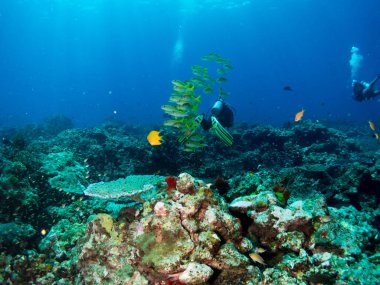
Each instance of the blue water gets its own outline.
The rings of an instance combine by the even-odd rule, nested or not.
[[[320,120],[340,120],[366,122],[369,118],[380,121],[379,104],[378,100],[362,103],[355,102],[351,97],[350,51],[352,46],[357,46],[364,57],[358,75],[359,79],[370,81],[380,72],[380,2],[376,0],[255,0],[248,1],[184,0],[0,0],[0,125],[11,126],[37,122],[47,116],[62,114],[71,118],[77,126],[93,126],[108,118],[113,118],[133,124],[159,124],[165,119],[160,106],[167,102],[172,87],[171,80],[191,78],[191,65],[204,63],[199,58],[212,51],[232,60],[234,68],[228,76],[229,81],[225,88],[232,95],[227,99],[236,109],[236,121],[278,125],[293,119],[295,113],[305,107],[305,119]],[[202,97],[202,108],[206,112],[216,95]],[[291,85],[294,91],[283,92],[283,85]]]

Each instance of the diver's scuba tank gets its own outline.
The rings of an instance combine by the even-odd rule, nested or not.
[[[211,110],[211,115],[217,117],[220,113],[223,107],[224,101],[223,103],[223,99],[219,98],[214,104]]]

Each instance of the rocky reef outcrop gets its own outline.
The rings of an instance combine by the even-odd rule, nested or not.
[[[242,235],[242,226],[240,220],[230,214],[227,203],[208,185],[194,178],[188,174],[184,173],[178,176],[175,189],[170,189],[170,193],[162,199],[144,203],[143,209],[138,213],[135,220],[129,224],[122,218],[116,221],[111,216],[103,214],[98,215],[91,221],[86,234],[86,241],[81,251],[79,262],[82,279],[85,284],[95,284],[100,279],[107,284],[130,284],[125,282],[137,274],[144,284],[167,284],[178,281],[178,284],[228,284],[226,280],[240,280],[244,279],[258,282],[262,279],[259,269],[254,269],[247,254],[252,248],[252,242]]]

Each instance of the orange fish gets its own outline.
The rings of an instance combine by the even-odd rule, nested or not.
[[[154,130],[150,132],[147,137],[148,142],[153,146],[160,145],[162,144],[162,137],[160,135],[160,131],[154,131]]]
[[[304,114],[304,110],[305,111],[302,107],[302,110],[297,113],[296,113],[294,121],[296,122],[301,120]]]
[[[253,252],[249,254],[250,258],[254,261],[259,263],[263,265],[266,265],[263,258],[258,254]]]
[[[371,120],[369,120],[368,123],[369,123],[369,127],[370,127],[372,131],[375,131],[376,127],[373,121]]]

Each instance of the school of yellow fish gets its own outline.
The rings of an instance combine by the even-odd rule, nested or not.
[[[169,104],[161,106],[161,109],[168,115],[172,117],[164,122],[164,126],[174,128],[176,131],[179,139],[185,137],[189,136],[189,139],[185,140],[183,144],[183,150],[189,152],[193,152],[205,146],[205,136],[200,132],[195,132],[191,134],[195,118],[199,115],[198,110],[201,100],[202,94],[213,94],[217,83],[219,87],[217,90],[218,96],[225,97],[230,95],[220,86],[228,81],[226,76],[227,72],[233,69],[233,67],[228,59],[226,59],[215,53],[211,53],[202,57],[202,60],[216,63],[220,65],[216,72],[218,76],[217,79],[210,75],[209,69],[203,66],[197,65],[192,66],[193,79],[183,81],[179,80],[172,80],[173,90],[169,99]]]

